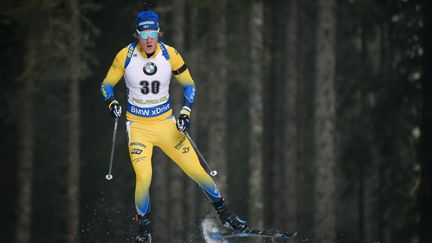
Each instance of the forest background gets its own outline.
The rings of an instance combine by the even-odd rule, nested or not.
[[[432,66],[432,50],[431,1],[421,0],[235,0],[162,0],[152,2],[150,8],[160,14],[164,42],[175,47],[184,57],[197,86],[197,96],[192,115],[192,136],[213,168],[220,173],[215,179],[232,210],[247,219],[253,227],[297,231],[300,235],[292,242],[403,243],[432,243]],[[136,14],[143,9],[142,1],[80,0],[7,0],[1,2],[0,17],[0,83],[0,138],[1,242],[127,242],[134,233],[134,173],[129,161],[123,116],[120,121],[112,181],[105,180],[110,156],[113,121],[99,92],[100,85],[117,52],[131,42]],[[198,186],[184,175],[160,150],[155,149],[153,165],[154,176],[151,192],[155,242],[203,242],[200,221],[215,214]],[[173,79],[171,90],[174,111],[177,115],[182,98],[180,85]],[[116,85],[116,94],[124,108],[126,103],[125,84]]]

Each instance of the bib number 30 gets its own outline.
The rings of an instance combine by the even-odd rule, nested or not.
[[[160,89],[160,82],[156,80],[150,82],[145,80],[144,81],[140,81],[141,91],[142,94],[146,94],[150,93],[150,92],[154,94],[158,94]]]

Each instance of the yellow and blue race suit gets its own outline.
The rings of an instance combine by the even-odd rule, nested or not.
[[[101,86],[101,92],[106,102],[114,98],[114,87],[124,76],[128,94],[128,100],[126,118],[126,124],[128,135],[128,145],[131,162],[136,176],[135,201],[136,210],[139,215],[144,215],[150,212],[150,200],[149,191],[152,175],[152,156],[153,146],[158,146],[191,178],[198,183],[208,198],[214,203],[220,201],[222,197],[213,180],[206,172],[200,163],[196,153],[187,137],[177,129],[169,100],[169,84],[173,73],[183,87],[184,93],[184,105],[182,109],[190,112],[195,96],[195,85],[190,73],[181,56],[174,48],[161,42],[158,43],[155,53],[149,56],[143,51],[137,42],[133,42],[118,52]]]

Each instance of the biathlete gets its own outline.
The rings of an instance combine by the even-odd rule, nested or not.
[[[141,11],[136,17],[136,40],[118,52],[101,86],[101,92],[113,118],[119,118],[122,113],[122,108],[114,95],[114,87],[123,76],[126,83],[128,96],[126,117],[127,121],[128,145],[131,162],[136,176],[135,203],[137,214],[136,219],[140,225],[135,240],[139,242],[151,242],[152,234],[150,219],[150,200],[149,191],[152,175],[152,156],[153,146],[158,146],[192,179],[200,186],[215,208],[218,215],[224,225],[237,230],[248,229],[248,223],[228,210],[224,203],[224,200],[215,183],[201,165],[194,149],[184,133],[190,128],[190,116],[196,91],[193,79],[183,59],[176,49],[159,41],[159,17],[154,11]],[[169,97],[169,84],[173,74],[183,87],[184,97],[184,103],[177,120],[173,117]]]

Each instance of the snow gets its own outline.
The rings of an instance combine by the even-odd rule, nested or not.
[[[215,233],[219,232],[219,229],[213,219],[206,217],[201,223],[201,227],[205,241],[207,243],[214,243],[218,242],[218,243],[222,242],[220,240],[216,240],[209,238],[209,234],[211,233]],[[225,239],[224,243],[229,241],[227,241]]]

